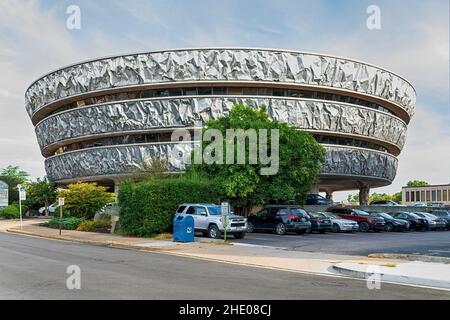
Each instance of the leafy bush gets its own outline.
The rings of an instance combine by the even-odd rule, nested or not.
[[[200,202],[217,203],[220,201],[218,184],[212,179],[208,179],[201,176],[191,176],[185,175],[183,176],[161,179],[153,179],[149,181],[135,182],[130,181],[122,183],[119,192],[119,204],[121,208],[120,223],[122,232],[133,235],[140,236],[149,236],[170,230],[172,226],[172,221],[177,208],[181,203],[196,203]]]
[[[83,218],[72,217],[62,218],[62,229],[67,230],[76,230],[81,223],[85,221],[85,219]],[[44,226],[51,228],[59,229],[60,223],[60,219],[55,217],[49,221],[45,223],[41,225]]]
[[[0,211],[0,218],[7,219],[19,219],[20,215],[20,211],[19,206],[18,204],[11,204]]]
[[[67,190],[59,190],[58,197],[65,198],[64,214],[67,216],[78,217],[82,217],[86,219],[92,219],[97,211],[108,203],[114,202],[115,198],[113,193],[107,192],[107,188],[99,186],[94,183],[78,183],[69,185]]]
[[[109,231],[111,227],[111,220],[103,219],[101,219],[96,221],[92,220],[88,220],[84,221],[77,227],[77,231],[96,232],[109,232]]]

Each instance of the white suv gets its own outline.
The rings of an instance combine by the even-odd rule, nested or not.
[[[214,204],[200,204],[183,204],[178,207],[176,214],[177,216],[190,215],[193,217],[195,231],[199,231],[203,233],[203,235],[218,239],[222,237],[222,234],[225,230],[221,213],[221,206]],[[231,214],[229,216],[229,222],[227,228],[227,234],[232,234],[235,238],[240,239],[244,238],[247,228],[247,219],[237,215]]]

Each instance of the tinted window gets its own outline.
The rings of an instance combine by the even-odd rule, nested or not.
[[[195,207],[191,207],[193,206],[189,207],[187,211],[186,210],[186,214],[195,214]]]
[[[360,210],[353,210],[357,215],[362,216],[368,216],[369,214],[367,212]]]
[[[307,212],[306,211],[301,209],[295,208],[296,209],[291,209],[292,214],[301,215],[306,216],[307,214]]]
[[[206,209],[205,207],[196,207],[195,210],[195,214],[198,215],[203,215],[201,214],[205,215],[207,214]]]
[[[177,211],[177,213],[181,213],[185,210],[186,206],[180,206]]]
[[[268,215],[268,211],[269,210],[265,209],[263,210],[258,213],[257,214],[258,217],[264,217]]]
[[[282,209],[278,211],[278,214],[281,215],[290,215],[290,213],[289,209]]]

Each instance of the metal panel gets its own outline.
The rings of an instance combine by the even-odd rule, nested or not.
[[[271,118],[288,123],[298,128],[309,130],[317,130],[356,135],[381,140],[394,145],[400,149],[404,146],[407,127],[405,123],[392,115],[377,111],[347,104],[320,101],[277,98],[212,97],[194,97],[188,98],[133,101],[74,109],[45,119],[36,128],[36,132],[41,148],[60,141],[91,135],[135,131],[141,131],[171,127],[192,126],[195,121],[201,121],[203,125],[207,120],[227,114],[236,103],[245,103],[256,107],[267,106]]]
[[[103,59],[82,63],[58,70],[40,79],[31,85],[26,94],[26,108],[30,116],[44,106],[57,100],[89,92],[133,85],[189,81],[250,81],[264,81],[329,87],[349,90],[382,98],[397,104],[413,116],[416,98],[414,88],[404,79],[390,72],[371,65],[343,58],[307,53],[258,49],[189,49],[137,54]]]
[[[141,168],[143,161],[155,155],[164,156],[171,152],[184,153],[189,151],[191,144],[144,144],[140,145],[117,146],[88,149],[64,154],[49,158],[44,162],[48,176],[51,181],[71,180],[75,181],[83,178],[103,176],[111,177],[118,175],[130,174]],[[326,146],[327,153],[325,162],[320,174],[347,175],[364,176],[385,179],[391,181],[396,177],[397,159],[392,155],[363,149],[331,146]],[[184,163],[180,161],[175,157],[169,157],[170,170],[175,172],[185,169]]]

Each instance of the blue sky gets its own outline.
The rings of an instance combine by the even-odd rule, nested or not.
[[[214,46],[241,46],[282,48],[326,53],[354,58],[385,67],[405,77],[412,82],[418,91],[417,114],[410,126],[406,147],[400,158],[398,175],[393,185],[376,191],[394,192],[410,179],[423,179],[435,183],[450,183],[450,119],[449,96],[449,0],[391,0],[387,1],[343,0],[315,1],[287,0],[229,0],[225,1],[181,0],[114,1],[110,0],[56,1],[1,0],[0,5],[0,65],[2,72],[0,76],[0,148],[7,151],[0,155],[0,168],[10,164],[18,164],[36,177],[44,175],[43,160],[38,149],[32,126],[23,108],[23,94],[27,86],[41,75],[53,69],[82,60],[113,54],[172,48]],[[65,27],[67,6],[77,4],[81,10],[82,29],[71,31]],[[370,30],[366,28],[367,7],[374,4],[381,8],[381,30]]]

